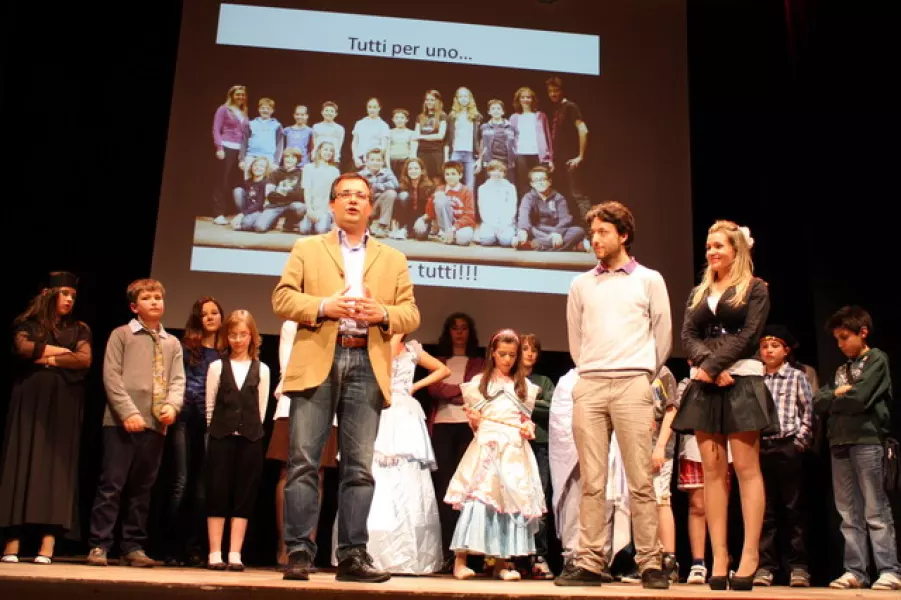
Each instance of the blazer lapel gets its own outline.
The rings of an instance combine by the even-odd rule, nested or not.
[[[343,256],[340,248],[337,229],[332,229],[329,233],[322,237],[323,243],[328,253],[337,266],[341,277],[344,277],[344,273],[345,269],[344,265]]]
[[[364,277],[373,264],[380,253],[381,249],[381,242],[376,241],[371,235],[366,246],[366,253],[363,273]]]

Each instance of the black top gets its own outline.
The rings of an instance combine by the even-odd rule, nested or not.
[[[240,390],[237,387],[229,358],[223,358],[221,377],[208,435],[217,439],[222,439],[236,432],[250,441],[257,441],[263,437],[263,429],[259,411],[260,360],[253,360],[251,366]]]
[[[727,288],[719,299],[715,315],[708,305],[709,292],[693,310],[690,306],[694,289],[689,297],[681,334],[681,338],[693,366],[701,368],[713,378],[739,360],[753,357],[758,350],[758,341],[767,319],[770,305],[767,283],[755,277],[751,282],[745,301],[734,307],[729,302],[735,295],[735,286]]]

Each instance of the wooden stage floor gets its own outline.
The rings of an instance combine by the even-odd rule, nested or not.
[[[482,578],[459,582],[448,576],[409,577],[397,576],[383,584],[357,584],[336,582],[332,573],[315,573],[309,582],[284,581],[276,570],[249,569],[243,573],[215,572],[200,569],[168,568],[139,569],[115,566],[100,568],[74,563],[57,562],[49,567],[27,563],[0,564],[0,597],[4,600],[64,600],[85,599],[102,600],[113,598],[128,600],[205,598],[218,600],[247,599],[251,593],[255,600],[290,598],[323,599],[365,600],[365,596],[381,599],[392,598],[426,598],[495,600],[517,598],[701,598],[736,597],[734,592],[713,592],[706,586],[680,584],[664,591],[644,590],[638,585],[608,584],[598,588],[555,587],[550,581],[503,582]],[[785,587],[756,588],[751,594],[759,600],[792,600],[796,599],[837,600],[864,598],[891,598],[894,594],[868,590],[840,591],[822,588],[794,589]]]

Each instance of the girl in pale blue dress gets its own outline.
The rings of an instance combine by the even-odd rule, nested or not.
[[[449,547],[456,553],[454,577],[467,580],[475,573],[465,565],[467,553],[496,558],[494,577],[505,580],[515,580],[521,577],[507,559],[536,553],[534,537],[540,518],[546,511],[538,466],[528,440],[534,438],[534,425],[530,417],[539,388],[527,380],[521,365],[521,350],[519,337],[513,330],[505,329],[494,335],[490,343],[484,372],[461,386],[465,409],[476,432],[475,437],[460,462],[448,488],[444,501],[461,512]]]

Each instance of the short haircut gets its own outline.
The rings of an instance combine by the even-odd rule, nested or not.
[[[503,101],[495,98],[496,99],[490,99],[487,104],[487,107],[490,111],[490,109],[494,104],[498,104],[503,109],[501,110],[505,110],[505,106]]]
[[[455,161],[448,161],[443,164],[442,169],[442,173],[450,169],[456,170],[461,176],[464,172],[464,168],[461,162]]]
[[[372,188],[369,180],[358,172],[348,172],[342,174],[334,180],[331,187],[330,194],[330,202],[335,201],[338,186],[341,182],[349,180],[358,180],[364,182],[368,191],[370,202],[372,198]]]
[[[392,112],[392,118],[398,114],[399,113],[406,117],[409,121],[409,111],[405,109],[401,108],[395,108]]]
[[[299,162],[303,156],[303,152],[299,149],[295,147],[287,147],[283,152],[283,156],[294,156]]]
[[[630,209],[621,203],[616,201],[606,201],[591,208],[585,216],[585,220],[589,228],[595,219],[612,224],[619,235],[628,235],[624,244],[627,250],[630,250],[635,237],[635,222],[634,217]]]
[[[548,167],[542,165],[538,165],[530,169],[528,173],[528,177],[531,182],[532,175],[538,173],[544,174],[549,181],[552,181],[552,176],[550,171]]]
[[[564,90],[564,83],[562,78],[558,76],[553,76],[544,81],[546,86],[547,87],[556,87]]]
[[[258,102],[258,107],[261,107],[265,105],[269,106],[269,107],[274,109],[275,107],[275,102],[273,99],[266,97],[262,97]]]
[[[335,102],[331,101],[327,101],[322,104],[321,110],[325,110],[326,108],[330,107],[334,108],[337,113],[338,111],[338,106]]]
[[[872,319],[870,315],[866,310],[859,306],[852,305],[843,307],[830,316],[826,323],[825,330],[831,333],[836,329],[847,329],[859,336],[863,328],[866,328],[869,334],[873,331]]]
[[[496,159],[489,162],[487,166],[487,172],[491,173],[490,172],[494,170],[499,170],[506,174],[507,172],[507,167],[504,163]]]
[[[384,160],[384,158],[383,151],[379,148],[373,148],[368,151],[367,150],[366,156],[367,160],[368,160],[370,156],[374,155],[378,156]]]
[[[306,105],[302,104],[298,104],[295,108],[295,112],[299,109],[304,109],[304,111],[308,112],[308,108]]]
[[[160,291],[163,297],[165,297],[165,289],[161,282],[150,278],[143,278],[134,281],[128,285],[126,293],[129,303],[136,303],[140,295],[145,292]]]

